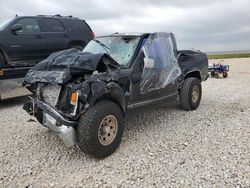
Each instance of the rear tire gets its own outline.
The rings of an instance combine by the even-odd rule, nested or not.
[[[123,113],[120,107],[116,104],[110,101],[100,101],[88,110],[85,114],[80,117],[79,123],[77,128],[77,132],[78,144],[82,151],[93,156],[97,158],[103,158],[113,153],[120,145],[124,129],[123,121],[124,117]]]
[[[180,101],[181,107],[185,110],[189,110],[187,111],[194,110],[199,106],[202,94],[202,92],[201,83],[199,79],[192,77],[190,77],[185,79],[180,91]]]
[[[226,72],[224,72],[223,75],[224,78],[227,78],[228,77],[228,73]]]
[[[213,70],[211,73],[211,77],[215,77],[215,72]]]

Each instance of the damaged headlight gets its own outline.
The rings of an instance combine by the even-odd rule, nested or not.
[[[77,111],[78,106],[78,102],[79,94],[78,92],[73,92],[71,93],[70,104],[70,115],[71,115],[75,116]]]
[[[42,97],[44,101],[45,102],[51,105],[56,106],[56,105],[58,102],[59,97],[61,90],[61,86],[59,85],[49,84],[45,86],[44,87],[42,91]]]

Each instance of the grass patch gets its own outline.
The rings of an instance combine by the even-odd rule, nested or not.
[[[215,54],[207,55],[208,57],[208,59],[222,59],[237,58],[250,58],[250,53],[243,53],[241,54]]]

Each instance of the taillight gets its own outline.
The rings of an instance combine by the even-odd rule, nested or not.
[[[93,40],[95,37],[95,33],[93,32],[91,32],[91,36]]]

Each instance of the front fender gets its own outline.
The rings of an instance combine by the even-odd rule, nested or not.
[[[83,93],[80,98],[80,102],[81,101],[85,103],[88,103],[87,108],[91,107],[93,105],[97,102],[103,100],[109,100],[114,102],[120,106],[124,114],[126,113],[127,102],[129,97],[128,92],[125,91],[119,84],[114,82],[106,83],[102,81],[99,80],[94,82],[89,85],[88,84],[83,88],[82,89],[82,93]]]
[[[114,102],[120,106],[124,114],[126,113],[127,102],[129,97],[128,96],[124,90],[125,89],[122,89],[118,83],[111,82],[106,85],[105,88],[99,90],[103,92],[98,94],[99,97],[94,99],[94,101],[92,101],[92,104],[97,102],[98,101],[105,100],[109,100]]]
[[[109,96],[120,106],[123,111],[124,115],[126,113],[126,109],[128,100],[128,95],[126,95],[126,93],[118,84],[114,83],[110,83],[109,85],[108,83],[108,87],[110,87],[110,89],[108,95]]]

